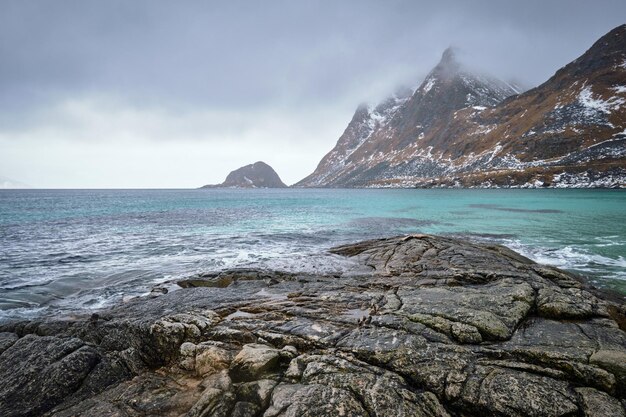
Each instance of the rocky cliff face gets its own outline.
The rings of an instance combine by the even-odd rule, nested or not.
[[[287,187],[281,180],[276,172],[266,163],[260,161],[253,164],[247,165],[231,172],[222,184],[214,185],[206,185],[201,188],[283,188]]]
[[[308,275],[248,270],[225,271],[184,281],[182,289],[151,298],[138,299],[97,314],[0,325],[0,416],[186,416],[190,417],[401,416],[623,416],[626,399],[626,310],[623,297],[599,293],[563,271],[536,264],[505,248],[421,235],[366,241],[333,249],[334,253],[355,259],[355,270],[340,276]]]
[[[361,106],[336,146],[320,163],[314,173],[297,184],[304,187],[432,186],[443,185],[486,186],[626,186],[626,25],[622,25],[605,35],[580,57],[560,70],[544,84],[520,95],[515,87],[487,76],[474,74],[466,70],[455,59],[453,51],[447,50],[440,61],[410,98],[394,97],[387,101],[394,110],[379,118],[378,113]]]

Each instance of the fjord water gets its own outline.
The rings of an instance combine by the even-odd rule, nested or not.
[[[252,190],[213,189],[205,190],[0,190],[0,319],[49,315],[76,309],[95,309],[146,293],[156,285],[201,273],[235,267],[264,267],[284,270],[331,273],[341,271],[351,261],[326,253],[334,245],[365,239],[417,232],[458,236],[504,244],[539,262],[553,265],[586,275],[598,285],[626,289],[626,192],[617,190],[448,190],[281,189]]]

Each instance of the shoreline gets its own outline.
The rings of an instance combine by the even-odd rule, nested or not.
[[[421,234],[365,241],[333,248],[330,252],[351,258],[368,269],[334,275],[294,274],[255,270],[235,270],[206,276],[180,290],[132,301],[97,313],[0,324],[0,413],[7,416],[38,415],[128,415],[249,416],[334,415],[341,409],[349,415],[459,415],[468,413],[514,415],[623,415],[626,396],[626,304],[623,296],[590,287],[572,274],[536,263],[503,246],[469,242],[465,240]]]
[[[28,320],[44,320],[51,317],[74,315],[88,315],[113,308],[117,305],[151,297],[163,291],[170,291],[180,289],[179,283],[207,276],[224,273],[228,274],[239,271],[256,270],[267,273],[312,275],[320,266],[313,266],[303,269],[294,269],[285,264],[286,260],[279,256],[280,266],[273,263],[269,265],[262,264],[253,264],[233,265],[222,268],[170,278],[138,288],[123,288],[128,291],[125,295],[120,292],[117,296],[99,299],[90,306],[76,307],[70,308],[72,297],[58,301],[62,304],[50,304],[28,307],[15,307],[14,309],[0,310],[0,325],[18,320],[21,314]],[[465,240],[473,243],[487,245],[501,245],[526,257],[535,262],[548,266],[562,269],[596,291],[613,292],[626,298],[626,283],[625,279],[597,276],[585,271],[577,271],[573,269],[560,267],[557,263],[558,259],[536,259],[537,255],[543,256],[547,249],[533,254],[533,250],[538,248],[528,244],[523,244],[514,239],[515,235],[484,233],[446,233],[437,235],[446,238]],[[342,262],[327,260],[324,266],[326,271],[316,271],[322,275],[341,274],[345,266]],[[320,253],[331,253],[331,247],[317,248]],[[298,254],[304,256],[311,256],[310,252]],[[384,238],[394,238],[393,235]]]

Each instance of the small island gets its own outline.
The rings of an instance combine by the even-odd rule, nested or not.
[[[204,189],[209,188],[284,188],[288,187],[283,182],[272,167],[261,161],[247,165],[230,172],[223,183],[212,185],[207,185],[200,187]]]

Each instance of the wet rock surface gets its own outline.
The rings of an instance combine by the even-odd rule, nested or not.
[[[601,294],[566,272],[537,264],[505,248],[423,234],[357,243],[332,249],[337,256],[350,256],[372,271],[330,276],[243,270],[209,275],[182,283],[180,290],[135,300],[99,314],[0,324],[0,416],[281,416],[457,416],[480,415],[511,416],[623,416],[626,402],[626,340],[623,296]]]

